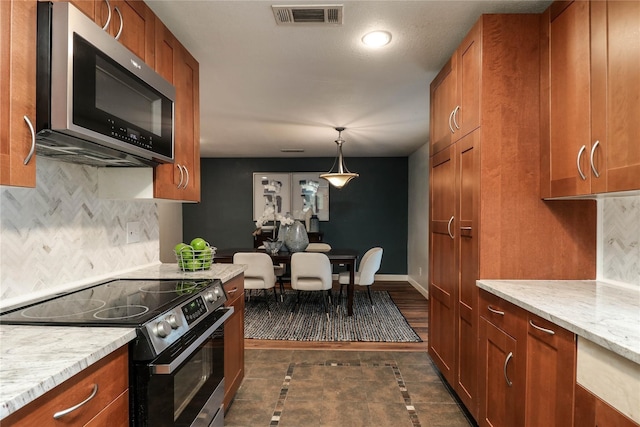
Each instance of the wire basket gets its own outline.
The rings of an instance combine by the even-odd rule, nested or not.
[[[208,246],[203,250],[194,250],[192,246],[186,245],[178,252],[174,251],[178,265],[181,271],[202,271],[210,269],[213,262],[213,258],[216,251],[215,247]]]

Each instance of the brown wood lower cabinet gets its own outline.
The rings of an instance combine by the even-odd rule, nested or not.
[[[571,426],[573,422],[573,411],[572,404],[574,397],[574,389],[576,374],[576,338],[574,334],[552,323],[528,312],[526,359],[527,363],[526,376],[526,398],[525,405],[526,411],[525,418],[527,427]]]
[[[8,417],[2,420],[2,427],[17,426],[31,427],[36,426],[96,426],[129,427],[128,370],[128,356],[127,345],[117,350],[61,384]],[[84,405],[56,420],[52,417],[55,413],[72,407],[88,398],[92,393],[96,385],[98,388],[95,396]]]
[[[525,363],[525,349],[526,341],[524,323],[526,315],[523,310],[501,299],[481,290],[479,301],[480,320],[479,325],[479,396],[480,404],[478,422],[480,426],[505,427],[522,426],[524,418]]]
[[[224,361],[225,392],[224,399],[224,407],[226,412],[244,377],[244,275],[242,274],[232,279],[224,284],[224,288],[228,299],[225,305],[228,307],[234,307],[234,314],[225,322]]]
[[[575,389],[575,418],[574,427],[638,427],[640,425],[627,417],[580,385],[576,384]]]
[[[479,311],[481,317],[479,331],[479,356],[480,408],[479,425],[484,426],[568,427],[574,425],[574,392],[576,373],[576,338],[574,334],[556,325],[483,290],[480,290]]]

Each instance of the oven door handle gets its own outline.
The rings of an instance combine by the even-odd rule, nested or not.
[[[172,374],[186,359],[190,357],[197,348],[208,339],[209,339],[213,332],[219,328],[234,312],[234,307],[229,307],[225,308],[226,312],[209,328],[175,359],[168,364],[150,364],[149,367],[152,374],[158,374],[165,375]]]

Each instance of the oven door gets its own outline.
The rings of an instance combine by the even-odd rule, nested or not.
[[[172,346],[151,362],[134,364],[133,406],[134,426],[162,427],[166,426],[187,427],[199,427],[222,426],[224,414],[223,406],[224,390],[224,331],[223,322],[232,314],[234,310],[222,309],[224,314],[215,321],[213,325],[203,325],[178,346]]]

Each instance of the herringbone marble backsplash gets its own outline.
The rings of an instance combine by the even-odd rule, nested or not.
[[[28,189],[0,186],[0,299],[22,297],[73,282],[86,280],[159,261],[159,230],[158,209],[154,201],[100,199],[97,194],[97,168],[57,162],[38,157],[37,170],[37,189]],[[640,196],[601,200],[603,208],[602,254],[603,278],[640,286]],[[126,222],[139,221],[141,228],[141,242],[126,245]]]
[[[607,199],[603,200],[603,220],[602,245],[602,276],[608,279],[640,286],[640,196]]]
[[[159,226],[157,205],[152,201],[126,200],[106,200],[98,198],[97,168],[88,166],[63,163],[37,157],[37,187],[33,189],[1,186],[0,198],[0,299],[13,298],[78,281],[82,281],[158,261],[159,257]],[[139,243],[126,244],[126,224],[133,221],[140,222],[141,239]]]

